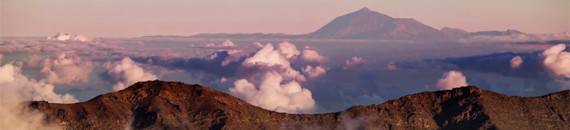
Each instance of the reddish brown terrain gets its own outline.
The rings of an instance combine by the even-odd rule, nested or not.
[[[425,92],[406,96],[380,104],[367,106],[356,106],[340,112],[323,114],[289,114],[270,111],[251,105],[244,101],[228,94],[198,85],[190,85],[178,82],[151,81],[137,83],[123,90],[98,96],[86,102],[71,104],[58,104],[41,101],[30,102],[29,106],[44,113],[48,121],[59,124],[68,129],[123,129],[127,128],[142,129],[261,129],[404,129],[570,129],[570,90],[563,91],[539,97],[526,97],[508,96],[470,86],[445,91]]]

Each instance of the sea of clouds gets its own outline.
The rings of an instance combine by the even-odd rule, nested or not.
[[[521,52],[500,52],[455,56],[431,56],[436,58],[419,60],[390,58],[400,56],[446,54],[439,51],[419,50],[413,46],[430,46],[417,43],[409,43],[398,45],[383,43],[376,45],[358,44],[373,51],[363,50],[353,54],[336,51],[351,48],[351,43],[310,43],[297,44],[293,41],[264,42],[221,39],[147,38],[89,38],[79,35],[62,33],[46,38],[5,38],[0,41],[0,87],[1,113],[5,116],[0,119],[0,123],[7,128],[35,128],[56,126],[43,123],[41,113],[26,109],[19,102],[32,100],[37,101],[41,100],[56,103],[74,103],[88,99],[76,99],[77,90],[84,92],[98,90],[109,92],[122,90],[139,81],[156,80],[175,80],[190,83],[198,83],[231,94],[257,106],[270,110],[291,113],[321,113],[341,110],[353,105],[378,104],[404,95],[422,91],[435,90],[446,90],[469,85],[475,85],[486,89],[523,96],[532,95],[539,95],[562,90],[570,89],[570,54],[568,44],[522,44],[500,43],[505,48],[512,48]],[[457,43],[459,47],[474,48],[496,47],[497,45]],[[381,48],[370,48],[375,46],[398,48],[403,51],[399,53],[384,53]],[[523,84],[524,89],[517,89],[516,85],[508,87],[497,87],[512,79],[511,84]],[[28,122],[37,125],[21,126],[10,126],[12,121]],[[487,76],[509,79],[504,81],[495,81]],[[91,95],[104,94],[99,91]]]

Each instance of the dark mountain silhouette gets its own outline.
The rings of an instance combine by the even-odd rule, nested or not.
[[[68,129],[122,129],[126,128],[145,129],[487,129],[568,129],[570,125],[570,90],[554,93],[539,97],[530,98],[504,95],[481,89],[472,86],[443,91],[425,92],[406,96],[377,105],[363,106],[355,106],[341,112],[321,114],[289,114],[270,111],[249,104],[228,94],[198,85],[190,85],[178,82],[149,81],[137,83],[123,90],[98,96],[86,102],[71,104],[58,104],[41,101],[30,102],[29,107],[36,109],[46,114],[46,120],[51,122],[60,124]]]

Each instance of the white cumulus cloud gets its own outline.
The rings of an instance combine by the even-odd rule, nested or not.
[[[280,112],[299,113],[307,113],[314,112],[315,108],[315,102],[312,96],[311,91],[307,89],[302,87],[299,83],[295,81],[283,82],[283,77],[276,72],[268,72],[260,79],[261,83],[257,87],[252,83],[249,82],[245,79],[241,79],[234,82],[234,87],[229,89],[231,93],[239,97],[244,98],[248,102],[252,104],[266,109],[273,110]]]
[[[442,78],[437,82],[437,84],[436,88],[440,90],[448,90],[459,87],[467,86],[468,84],[466,80],[466,78],[461,72],[451,70],[453,71],[449,71],[443,74]]]
[[[48,37],[45,39],[51,40],[68,41],[83,41],[81,42],[89,41],[89,38],[85,36],[77,34],[67,33],[63,33],[61,32],[54,35]]]
[[[73,53],[62,53],[54,58],[49,59],[45,59],[43,63],[39,74],[41,78],[45,79],[46,82],[56,84],[67,84],[69,85],[80,84],[88,82],[89,75],[94,67],[91,61],[87,60],[83,60],[78,56]]]
[[[300,54],[293,44],[287,42],[283,42],[276,48],[271,44],[266,44],[252,55],[246,58],[242,64],[240,76],[234,79],[240,79],[234,82],[234,86],[229,89],[232,94],[245,100],[254,105],[267,109],[281,112],[298,113],[307,113],[315,111],[315,103],[309,90],[301,86],[299,82],[305,82],[307,79],[299,71],[292,68],[290,59],[291,61]],[[305,68],[303,74],[308,76],[317,77],[325,73],[323,66],[311,67],[313,66]]]
[[[49,102],[60,103],[73,103],[79,101],[71,95],[67,94],[63,95],[57,94],[53,91],[55,87],[53,84],[49,84],[42,80],[41,81],[37,81],[33,79],[29,79],[21,74],[21,70],[17,67],[10,64],[7,64],[0,67],[0,89],[1,87],[0,95],[14,95],[9,97],[18,101],[33,100],[44,100]]]
[[[299,56],[300,52],[296,47],[295,45],[289,42],[283,42],[279,44],[278,45],[278,49],[280,53],[284,55],[287,59],[295,58],[295,57]]]
[[[264,73],[269,71],[273,71],[280,72],[281,76],[282,76],[287,80],[293,79],[302,82],[306,80],[304,76],[300,74],[300,72],[291,68],[291,62],[280,52],[278,47],[276,50],[272,44],[266,44],[265,46],[256,52],[253,56],[246,58],[242,65],[243,67],[250,68],[258,68],[260,69],[259,73]]]
[[[285,58],[287,57],[282,56],[280,52],[275,50],[273,45],[271,44],[266,44],[264,47],[259,50],[252,56],[244,60],[244,65],[265,65],[269,66],[280,65],[285,67],[289,67],[291,63]]]
[[[231,47],[236,46],[233,42],[229,40],[225,40],[222,44],[222,46],[227,47]]]
[[[144,71],[144,69],[140,67],[133,61],[129,58],[128,57],[124,58],[108,71],[107,74],[111,79],[110,80],[114,83],[112,87],[112,89],[116,91],[124,89],[130,85],[131,85],[139,81],[142,81],[153,80],[157,79],[157,76],[149,72]]]
[[[511,68],[519,68],[522,63],[523,63],[523,59],[519,56],[517,56],[513,57],[510,61],[510,64]]]
[[[319,66],[313,67],[309,65],[304,68],[302,68],[302,70],[303,74],[304,74],[309,78],[315,78],[323,75],[326,74],[326,70],[321,66]]]
[[[566,49],[566,45],[564,44],[559,44],[554,46],[553,46],[543,51],[544,52],[540,55],[544,58],[543,64],[547,70],[557,76],[563,76],[567,78],[570,78],[570,52],[564,51]]]
[[[359,57],[355,56],[350,59],[346,60],[344,65],[343,69],[347,70],[352,69],[356,69],[356,70],[360,69],[369,62],[365,59],[364,59],[361,57]]]
[[[315,50],[313,50],[309,48],[305,48],[302,52],[301,57],[302,60],[309,62],[321,63],[325,61],[326,59],[325,57],[321,55]]]

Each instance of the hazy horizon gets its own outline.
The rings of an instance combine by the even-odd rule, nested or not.
[[[455,1],[449,0],[427,1],[322,1],[289,1],[285,2],[275,1],[259,1],[255,0],[241,1],[180,1],[176,0],[156,2],[150,1],[79,1],[67,0],[45,1],[17,0],[2,0],[1,5],[0,36],[4,37],[49,36],[59,32],[66,32],[80,34],[92,37],[138,37],[150,35],[176,35],[187,36],[202,33],[270,33],[303,34],[315,31],[336,17],[359,10],[364,7],[393,17],[404,18],[413,18],[429,26],[439,29],[443,27],[451,27],[473,32],[480,31],[515,29],[527,33],[540,34],[569,32],[570,14],[569,1],[565,0],[541,1],[523,0],[494,1],[490,0],[478,1]]]

